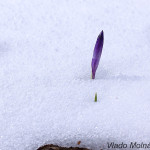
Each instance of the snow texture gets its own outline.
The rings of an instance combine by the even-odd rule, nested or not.
[[[122,1],[118,0],[37,0],[1,0],[0,3],[0,150],[35,150],[40,146],[44,144],[57,144],[61,146],[78,146],[77,141],[81,141],[80,147],[86,147],[94,150],[107,149],[107,142],[125,143],[134,142],[143,142],[148,143],[150,138],[150,0],[126,0]],[[102,29],[104,32],[104,46],[99,66],[96,75],[95,80],[91,80],[91,63],[93,51],[97,37]],[[94,97],[97,91],[98,100],[95,104]]]

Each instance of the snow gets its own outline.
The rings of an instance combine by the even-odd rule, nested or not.
[[[100,0],[75,0],[77,1],[69,0],[25,0],[0,0],[0,88],[0,150],[35,150],[40,146],[44,144],[57,144],[61,146],[78,146],[76,142],[81,141],[80,147],[86,147],[95,150],[102,148],[107,149],[107,142],[125,143],[136,142],[143,142],[148,143],[150,136],[150,91],[150,54],[149,50],[150,44],[150,1],[146,0],[128,0],[124,1],[116,0]],[[104,46],[99,67],[97,70],[95,81],[91,79],[91,63],[93,51],[96,39],[102,29],[104,32]],[[98,102],[94,103],[94,98],[96,91],[98,96]]]

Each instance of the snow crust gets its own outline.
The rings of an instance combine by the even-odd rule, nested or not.
[[[81,141],[80,147],[85,147],[97,150],[101,148],[107,149],[107,142],[125,143],[136,142],[143,142],[148,143],[150,138],[150,14],[150,0],[127,0],[123,1],[117,0],[54,0],[1,0],[0,3],[0,150],[35,150],[40,146],[44,144],[57,144],[61,146],[77,146],[77,141]],[[91,61],[94,47],[97,37],[102,29],[104,32],[104,45],[99,67],[97,70],[95,81],[91,79]],[[98,102],[94,103],[94,98],[96,91],[98,96]]]

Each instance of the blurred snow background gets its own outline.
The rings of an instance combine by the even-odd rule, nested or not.
[[[53,143],[63,146],[77,146],[77,141],[81,140],[81,147],[85,147],[94,149],[107,148],[107,142],[128,143],[133,141],[140,142],[149,142],[150,134],[150,35],[150,0],[128,0],[124,1],[116,0],[51,0],[1,0],[0,3],[0,150],[36,150],[40,145]],[[95,80],[91,80],[91,60],[96,39],[101,30],[104,30],[104,46],[99,67],[97,71]],[[94,95],[96,91],[98,94],[98,102],[94,104]]]

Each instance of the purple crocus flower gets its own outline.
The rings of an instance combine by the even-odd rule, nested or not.
[[[102,52],[103,45],[104,39],[104,35],[103,30],[102,30],[97,39],[94,50],[93,55],[91,66],[92,68],[92,79],[95,79],[95,74],[99,64],[100,59]]]

